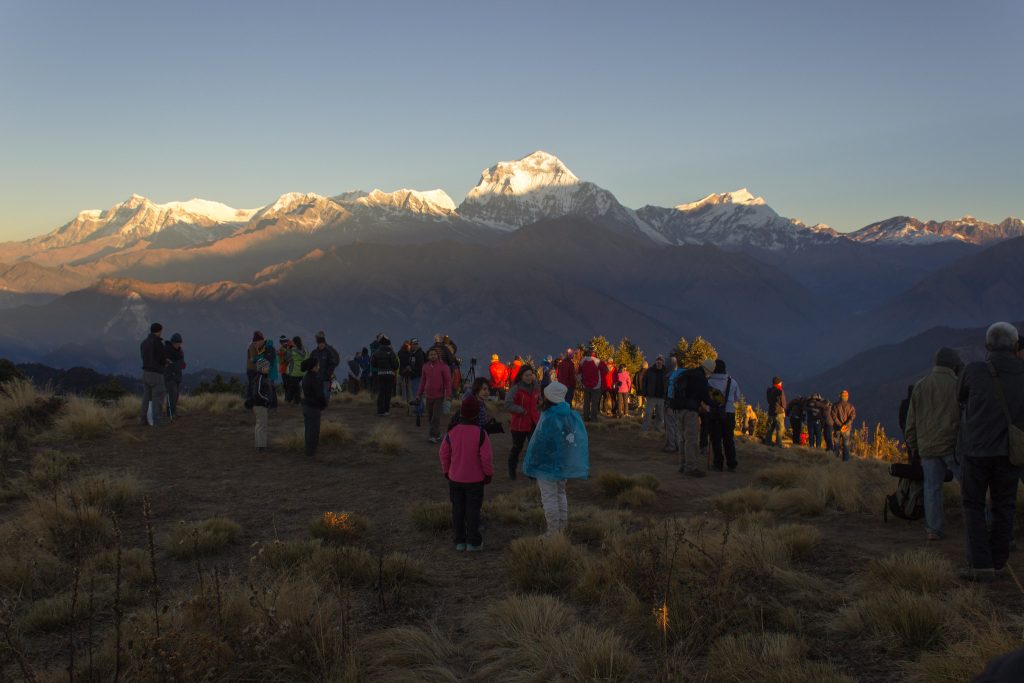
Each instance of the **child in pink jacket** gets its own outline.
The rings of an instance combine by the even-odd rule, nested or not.
[[[485,485],[491,483],[493,474],[492,449],[487,432],[479,425],[480,403],[474,395],[463,399],[460,412],[461,422],[450,430],[442,440],[439,455],[443,473],[448,480],[456,550],[482,551],[482,538],[479,527],[480,516]]]
[[[622,366],[616,374],[615,383],[617,393],[618,409],[618,414],[619,418],[628,417],[629,398],[632,388],[632,379],[628,368]]]

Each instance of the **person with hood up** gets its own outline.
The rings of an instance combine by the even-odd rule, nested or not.
[[[541,392],[535,371],[531,365],[523,365],[519,373],[519,379],[512,387],[505,400],[506,407],[511,414],[510,428],[513,444],[508,457],[508,473],[511,480],[516,479],[520,454],[533,432],[540,418],[539,407]]]
[[[854,422],[856,417],[856,409],[849,401],[849,393],[846,389],[840,393],[840,401],[832,407],[831,414],[836,442],[836,452],[843,462],[849,461],[852,444]]]
[[[958,353],[954,349],[943,347],[937,351],[931,372],[914,386],[910,396],[905,425],[905,437],[908,451],[919,455],[923,471],[923,493],[927,540],[936,541],[944,538],[944,498],[942,488],[948,471],[959,479],[959,469],[955,456],[960,417],[960,410],[957,395],[957,376],[963,366]]]
[[[719,472],[723,472],[723,461],[729,472],[734,472],[737,467],[735,440],[736,418],[736,405],[740,397],[740,389],[738,384],[726,371],[726,364],[722,359],[715,360],[714,371],[708,379],[712,400],[707,421],[713,457],[713,468]]]
[[[633,389],[632,376],[627,367],[623,365],[616,371],[614,386],[616,394],[616,402],[618,415],[619,419],[628,417],[630,395]]]
[[[489,369],[491,380],[491,385],[499,400],[504,400],[509,383],[509,370],[508,366],[501,362],[498,354],[492,354]]]
[[[377,417],[385,417],[389,415],[391,400],[394,394],[396,374],[400,365],[399,360],[392,347],[390,339],[382,333],[378,340],[378,347],[371,358],[371,367],[376,371],[377,401]]]
[[[167,414],[169,419],[173,420],[176,416],[176,410],[180,393],[180,388],[183,378],[183,371],[186,366],[184,352],[182,348],[183,339],[180,333],[174,333],[165,346],[165,352],[167,359],[167,364],[164,374],[164,380],[167,398]]]
[[[960,375],[957,387],[958,400],[966,409],[961,467],[961,493],[967,539],[969,568],[960,575],[962,579],[978,582],[991,581],[1006,569],[1013,532],[1018,484],[1022,470],[1014,461],[1022,454],[1011,451],[1010,426],[1024,428],[1024,362],[1016,356],[1019,334],[1014,325],[999,321],[988,328],[986,335],[987,361],[969,363]],[[991,525],[986,524],[986,498],[991,499]]]
[[[567,387],[567,392],[565,400],[571,407],[574,401],[577,383],[577,370],[575,362],[575,350],[569,346],[557,366],[557,381]]]
[[[479,551],[484,548],[479,526],[485,486],[491,483],[493,476],[493,454],[490,439],[485,429],[478,424],[481,403],[471,395],[463,399],[460,410],[461,422],[446,433],[441,443],[439,454],[442,470],[449,483],[449,496],[452,506],[452,518],[456,551]]]
[[[523,465],[523,473],[537,480],[549,536],[565,532],[568,524],[568,509],[566,485],[568,479],[587,479],[589,475],[589,443],[585,426],[580,415],[571,409],[565,400],[568,388],[555,381],[544,390],[544,401],[536,431],[530,442]]]
[[[764,444],[769,446],[773,445],[773,438],[776,446],[782,449],[785,432],[785,423],[787,402],[783,386],[783,380],[776,375],[772,380],[772,384],[766,392],[767,404],[768,427],[763,440]]]
[[[312,357],[303,360],[300,365],[300,371],[305,373],[301,381],[302,408],[303,416],[305,453],[307,457],[314,457],[319,443],[322,412],[327,405],[322,392],[318,390],[318,360]]]
[[[601,394],[602,365],[594,355],[592,349],[587,348],[579,365],[579,384],[583,393],[583,421],[596,421],[600,410]]]
[[[441,418],[444,402],[451,393],[452,376],[450,368],[440,360],[439,354],[436,348],[431,348],[427,354],[427,364],[423,367],[421,381],[416,399],[417,403],[426,398],[426,409],[429,425],[429,443],[439,443],[441,436]]]
[[[654,423],[654,431],[660,431],[661,425],[665,419],[665,399],[668,376],[668,371],[665,366],[663,356],[659,355],[656,359],[653,367],[649,367],[643,374],[641,390],[645,398],[644,415],[641,430],[646,431],[650,428],[652,417],[656,416]]]

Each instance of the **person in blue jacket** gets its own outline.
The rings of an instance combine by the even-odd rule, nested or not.
[[[523,466],[523,473],[537,480],[539,487],[547,525],[547,536],[566,532],[568,520],[566,485],[568,479],[587,479],[589,475],[589,449],[588,436],[581,417],[565,400],[568,390],[566,386],[558,382],[552,382],[543,391],[544,398],[539,422],[529,444]]]

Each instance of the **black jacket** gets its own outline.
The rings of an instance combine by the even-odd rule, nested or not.
[[[170,341],[165,343],[165,355],[168,361],[164,373],[165,380],[180,383],[182,382],[182,372],[184,364],[184,352],[174,347]]]
[[[318,359],[319,371],[319,378],[323,381],[328,381],[334,378],[335,371],[340,362],[340,356],[333,346],[325,343],[325,348],[320,350],[319,346],[312,348],[309,356]]]
[[[371,356],[370,361],[371,368],[375,370],[378,375],[394,375],[399,368],[400,362],[397,356],[390,345],[380,346]]]
[[[142,369],[145,371],[163,374],[167,364],[167,359],[163,339],[151,333],[141,344],[140,347],[142,362]]]
[[[767,415],[772,416],[779,414],[784,414],[786,409],[787,403],[785,393],[783,389],[778,388],[773,385],[767,389]]]
[[[418,348],[412,352],[411,361],[411,377],[419,379],[422,375],[422,371],[426,361],[426,354],[422,348]]]
[[[688,369],[677,378],[677,385],[673,393],[673,410],[681,410],[698,411],[701,403],[711,405],[710,388],[707,377],[701,367]]]
[[[253,406],[266,407],[271,407],[271,386],[268,376],[259,372],[253,379],[249,388],[249,398]]]
[[[960,455],[971,457],[996,457],[1008,455],[1008,436],[1007,421],[986,361],[967,364],[960,376],[958,386],[959,401],[967,407],[964,427],[966,438],[963,444],[966,451]],[[988,358],[998,373],[1012,421],[1017,426],[1024,427],[1024,363],[1011,352],[990,352]]]
[[[302,399],[302,405],[317,408],[323,411],[326,407],[326,401],[323,391],[323,384],[317,373],[310,371],[304,374],[301,381]]]
[[[667,368],[663,367],[660,370],[655,366],[648,368],[642,380],[642,387],[643,395],[649,398],[660,399],[666,397],[667,383],[669,373]]]

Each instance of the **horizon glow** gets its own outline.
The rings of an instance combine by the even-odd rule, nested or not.
[[[990,222],[1023,215],[1024,93],[1018,88],[1024,65],[1017,28],[1024,17],[1024,4],[1011,1],[864,3],[632,3],[591,2],[488,4],[386,2],[369,5],[320,2],[176,3],[56,2],[0,3],[0,150],[0,240],[19,240],[51,231],[86,209],[106,209],[137,193],[159,203],[200,197],[240,208],[262,207],[289,190],[334,195],[347,190],[444,189],[458,205],[484,168],[543,149],[559,157],[577,176],[607,188],[626,206],[672,206],[746,186],[782,215],[849,231],[898,214],[939,221],[969,214]]]

